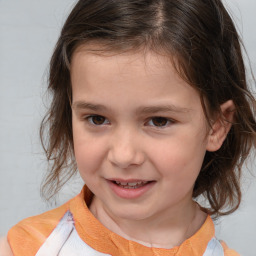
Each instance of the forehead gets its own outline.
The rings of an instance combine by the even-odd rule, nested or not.
[[[114,53],[93,51],[87,48],[79,48],[73,55],[71,65],[71,76],[73,99],[73,106],[93,107],[97,106],[97,109],[111,109],[117,111],[124,112],[130,110],[130,113],[136,113],[145,112],[159,110],[170,110],[179,113],[187,113],[195,109],[200,110],[201,106],[199,96],[196,90],[184,81],[177,73],[168,57],[151,52],[139,52],[133,53],[129,52],[121,53]]]
[[[71,66],[77,58],[83,57],[88,59],[88,62],[93,62],[102,61],[102,60],[111,62],[115,61],[120,62],[123,64],[127,63],[128,65],[131,63],[135,65],[139,63],[143,64],[146,68],[155,64],[155,68],[159,67],[163,68],[164,66],[168,68],[172,68],[172,61],[173,59],[171,55],[165,54],[161,54],[156,51],[150,50],[146,48],[142,47],[135,50],[129,50],[109,49],[99,44],[88,43],[90,44],[80,45],[82,46],[77,47],[72,55],[71,62]]]
[[[72,56],[71,63],[71,71],[72,85],[80,73],[86,75],[88,79],[93,78],[97,79],[109,77],[112,75],[112,79],[128,79],[126,80],[150,78],[152,82],[156,79],[169,80],[175,80],[176,83],[187,84],[180,76],[174,67],[172,57],[162,54],[157,53],[144,48],[136,51],[126,51],[122,52],[118,51],[110,51],[98,45],[87,44],[81,46],[76,49]],[[103,74],[104,77],[99,76]]]

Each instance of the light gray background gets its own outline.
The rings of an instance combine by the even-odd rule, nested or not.
[[[0,0],[0,236],[6,234],[9,228],[23,218],[40,213],[55,206],[45,202],[40,198],[39,189],[42,176],[46,169],[46,162],[39,141],[38,131],[40,122],[45,112],[43,98],[47,101],[44,97],[47,81],[47,67],[54,46],[65,18],[76,1],[72,0]],[[245,174],[244,181],[244,196],[242,204],[239,210],[230,216],[221,218],[218,222],[216,227],[218,237],[226,241],[230,247],[235,249],[244,256],[255,256],[256,230],[256,178]],[[232,13],[243,39],[252,63],[254,74],[256,70],[256,0],[226,0],[226,4]],[[57,205],[61,204],[76,194],[80,189],[82,183],[78,177],[64,187],[57,200]],[[255,160],[247,166],[255,175],[256,171]]]

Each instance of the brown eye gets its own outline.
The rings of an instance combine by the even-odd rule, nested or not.
[[[149,125],[157,127],[164,127],[168,125],[171,121],[169,119],[162,117],[154,117],[149,121]]]
[[[94,125],[103,125],[108,123],[107,119],[105,117],[98,115],[94,115],[96,116],[90,116],[87,118],[90,123]]]

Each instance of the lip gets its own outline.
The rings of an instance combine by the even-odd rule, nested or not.
[[[114,181],[126,183],[130,183],[141,182],[149,182],[149,180],[135,179],[126,179],[115,178],[111,179],[107,179],[112,182]]]
[[[118,197],[126,199],[134,199],[138,198],[142,196],[152,188],[156,182],[157,181],[151,181],[136,179],[131,179],[127,180],[121,179],[109,179],[107,181],[111,189]],[[149,182],[137,188],[125,188],[116,184],[115,181],[125,183],[130,183]]]

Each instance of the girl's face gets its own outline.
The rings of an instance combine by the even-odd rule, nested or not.
[[[118,218],[137,220],[158,217],[164,213],[186,204],[191,204],[193,187],[200,170],[208,144],[207,127],[203,111],[198,93],[178,76],[170,62],[166,57],[151,53],[121,54],[109,56],[96,55],[81,48],[73,54],[71,66],[71,73],[73,100],[72,106],[73,112],[73,134],[75,155],[79,171],[83,180],[107,213]]]

